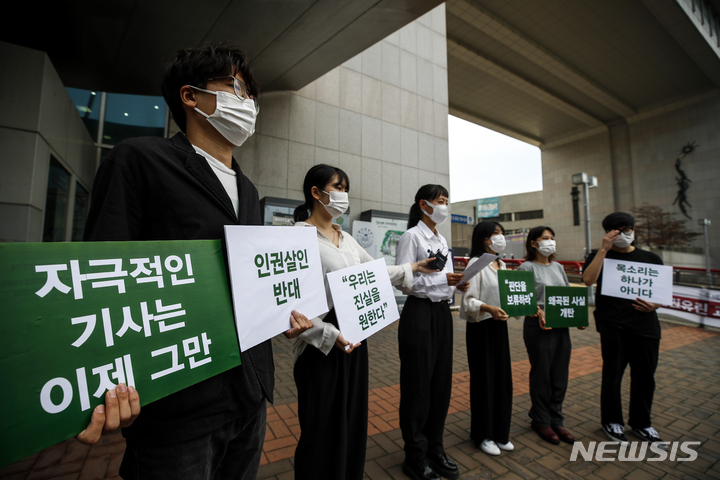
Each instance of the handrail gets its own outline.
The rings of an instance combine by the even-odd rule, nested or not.
[[[581,274],[584,262],[570,261],[557,261],[566,269]],[[470,257],[455,257],[455,266],[458,267],[466,268]],[[518,266],[522,264],[526,260],[522,259],[511,259],[505,258],[501,260],[508,265]],[[573,268],[567,268],[569,267],[575,267]]]
[[[582,274],[585,261],[567,261],[561,260],[557,262],[561,264],[568,270],[573,271],[579,274]],[[466,268],[470,257],[455,257],[454,259],[456,267]],[[685,267],[673,266],[674,270],[682,271],[701,272],[706,272],[706,268],[690,267]],[[522,259],[508,259],[506,258],[502,261],[509,265],[519,266],[526,260]],[[711,269],[711,274],[720,274],[720,269]],[[575,267],[573,268],[569,268],[567,267]]]

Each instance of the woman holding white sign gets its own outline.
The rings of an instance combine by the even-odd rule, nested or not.
[[[530,416],[531,426],[543,440],[557,445],[561,441],[572,444],[576,439],[563,425],[564,418],[562,407],[568,385],[569,367],[572,345],[568,328],[546,328],[544,309],[545,286],[570,286],[563,266],[555,260],[556,243],[554,231],[549,227],[541,226],[531,229],[527,236],[525,262],[517,269],[521,271],[532,271],[534,275],[538,308],[538,314],[534,316],[526,316],[524,321],[523,336],[531,367],[529,378],[531,402]],[[588,327],[577,327],[582,330]]]
[[[363,479],[367,434],[368,402],[368,352],[366,343],[350,344],[340,332],[327,279],[328,273],[375,260],[349,235],[344,235],[341,227],[332,221],[341,216],[348,208],[349,177],[339,168],[321,164],[313,167],[307,172],[303,186],[305,203],[297,207],[294,212],[295,226],[316,227],[328,305],[331,309],[327,314],[312,319],[313,327],[299,336],[294,345],[294,376],[298,393],[298,410],[301,432],[295,455],[295,479]],[[414,272],[434,272],[427,267],[429,260],[386,267],[392,284],[412,287]]]
[[[470,374],[471,438],[482,451],[490,455],[500,455],[501,451],[512,451],[515,447],[509,439],[513,393],[511,361],[507,321],[509,316],[500,306],[500,294],[497,270],[506,270],[505,262],[497,258],[469,281],[469,287],[462,298],[460,318],[467,321],[466,336],[468,363]],[[472,238],[471,257],[468,267],[486,253],[497,255],[504,251],[506,242],[502,225],[493,221],[484,221],[475,226]]]

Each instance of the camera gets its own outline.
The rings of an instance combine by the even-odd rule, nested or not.
[[[439,249],[434,253],[430,250],[428,250],[429,258],[434,257],[436,258],[428,264],[428,268],[433,269],[442,270],[446,264],[448,258],[447,254],[443,254],[441,249]]]

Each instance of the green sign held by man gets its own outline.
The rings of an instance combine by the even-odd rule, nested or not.
[[[0,303],[4,306],[0,319],[0,407],[5,414],[0,431],[0,467],[77,434],[87,426],[94,407],[104,402],[105,392],[122,383],[136,388],[144,405],[241,364],[221,244],[218,240],[197,241],[0,244]]]

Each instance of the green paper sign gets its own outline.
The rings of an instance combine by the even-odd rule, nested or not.
[[[587,301],[588,289],[584,287],[548,286],[545,289],[545,310],[546,326],[553,328],[582,327],[588,326],[588,305]]]
[[[537,312],[537,304],[535,290],[534,274],[530,271],[498,270],[498,277],[501,307],[510,317],[520,317],[528,315],[535,315]]]
[[[104,402],[104,393],[121,382],[137,387],[143,405],[147,404],[241,364],[222,250],[221,241],[176,241],[166,242],[28,243],[0,244],[0,385],[0,408],[4,413],[0,434],[0,467],[77,434],[87,426],[94,407]]]

